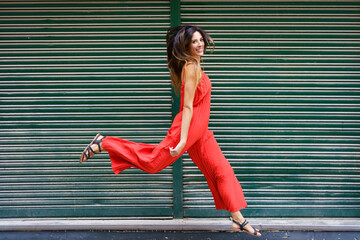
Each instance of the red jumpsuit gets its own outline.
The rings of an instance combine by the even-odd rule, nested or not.
[[[180,140],[184,98],[184,81],[180,89],[181,96],[180,111],[176,116],[165,138],[157,145],[132,142],[124,139],[108,136],[102,140],[103,147],[109,154],[113,171],[117,174],[126,169],[133,167],[140,169],[149,173],[156,173],[175,162],[186,150],[190,157],[202,172],[206,179],[214,199],[216,209],[223,209],[234,212],[244,208],[247,206],[242,189],[236,177],[232,168],[227,160],[224,156],[214,136],[212,131],[208,129],[208,125],[210,114],[211,82],[206,74],[202,71],[202,78],[196,90],[193,102],[193,114],[188,133],[188,138],[185,146],[180,155],[173,157],[170,154],[169,147],[176,147]]]

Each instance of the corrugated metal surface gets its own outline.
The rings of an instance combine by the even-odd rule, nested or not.
[[[359,137],[360,123],[359,105],[360,55],[360,1],[277,1],[181,1],[181,15],[182,23],[196,24],[206,29],[215,40],[216,48],[214,54],[204,57],[205,71],[209,76],[213,84],[210,127],[214,132],[223,151],[233,167],[239,180],[242,184],[249,207],[242,212],[247,216],[288,217],[314,217],[318,216],[333,217],[360,217],[360,212]],[[184,159],[184,207],[185,217],[191,217],[228,215],[228,213],[214,210],[213,201],[203,176],[189,158]]]
[[[130,169],[117,176],[112,173],[107,154],[99,155],[80,166],[78,162],[81,152],[97,132],[107,135],[123,137],[129,140],[151,143],[157,143],[162,140],[171,124],[171,87],[166,62],[165,34],[170,24],[170,7],[168,1],[0,1],[0,78],[1,82],[0,97],[0,133],[0,217],[147,217],[166,218],[172,216],[172,168],[170,167],[155,175],[150,175],[138,170]]]

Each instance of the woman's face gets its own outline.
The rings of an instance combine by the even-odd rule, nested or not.
[[[193,33],[191,42],[190,43],[189,50],[191,55],[200,59],[201,55],[202,57],[204,53],[204,41],[202,35],[200,34],[201,33],[197,31]]]

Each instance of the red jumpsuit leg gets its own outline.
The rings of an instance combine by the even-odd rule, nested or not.
[[[171,157],[169,147],[176,147],[180,140],[181,130],[181,126],[182,112],[175,119],[165,138],[157,145],[133,142],[120,138],[108,136],[102,140],[102,145],[105,151],[107,151],[110,157],[112,168],[115,174],[118,174],[122,171],[131,167],[137,168],[149,173],[156,173],[175,162],[178,158],[202,136],[201,131],[197,130],[202,129],[195,124],[191,124],[189,131],[189,137],[185,146],[181,153],[175,157]]]
[[[213,196],[215,204],[217,210],[222,209],[228,210],[230,212],[235,212],[244,208],[247,206],[241,186],[235,175],[231,166],[223,154],[211,130],[207,130],[201,139],[200,139],[187,150],[190,157],[202,172],[206,179]]]
[[[179,136],[172,136],[170,130],[164,140],[157,145],[134,142],[126,140],[121,138],[113,137],[108,136],[102,140],[102,144],[105,151],[107,151],[110,157],[112,168],[115,174],[118,174],[124,170],[132,167],[137,168],[149,173],[157,173],[177,160],[178,157],[172,157],[170,154],[169,147],[176,145],[179,140]],[[182,155],[185,151],[185,148],[182,153]]]
[[[149,173],[155,173],[161,170],[165,167],[162,163],[166,163],[166,165],[170,165],[173,161],[177,160],[171,158],[170,154],[166,154],[166,152],[160,148],[156,146],[157,145],[132,142],[121,138],[111,137],[107,136],[102,142],[104,150],[107,151],[110,157],[112,168],[115,174],[118,174],[124,170],[132,167],[140,169]],[[155,161],[160,160],[162,161]]]

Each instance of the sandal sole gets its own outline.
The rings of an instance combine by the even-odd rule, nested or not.
[[[262,236],[257,234],[255,235],[247,230],[243,229],[245,230],[241,230],[240,228],[231,227],[232,230],[238,232],[243,232],[253,236],[259,237]],[[260,233],[260,230],[256,229],[257,232],[258,233]],[[255,228],[253,228],[254,229],[255,231]]]

